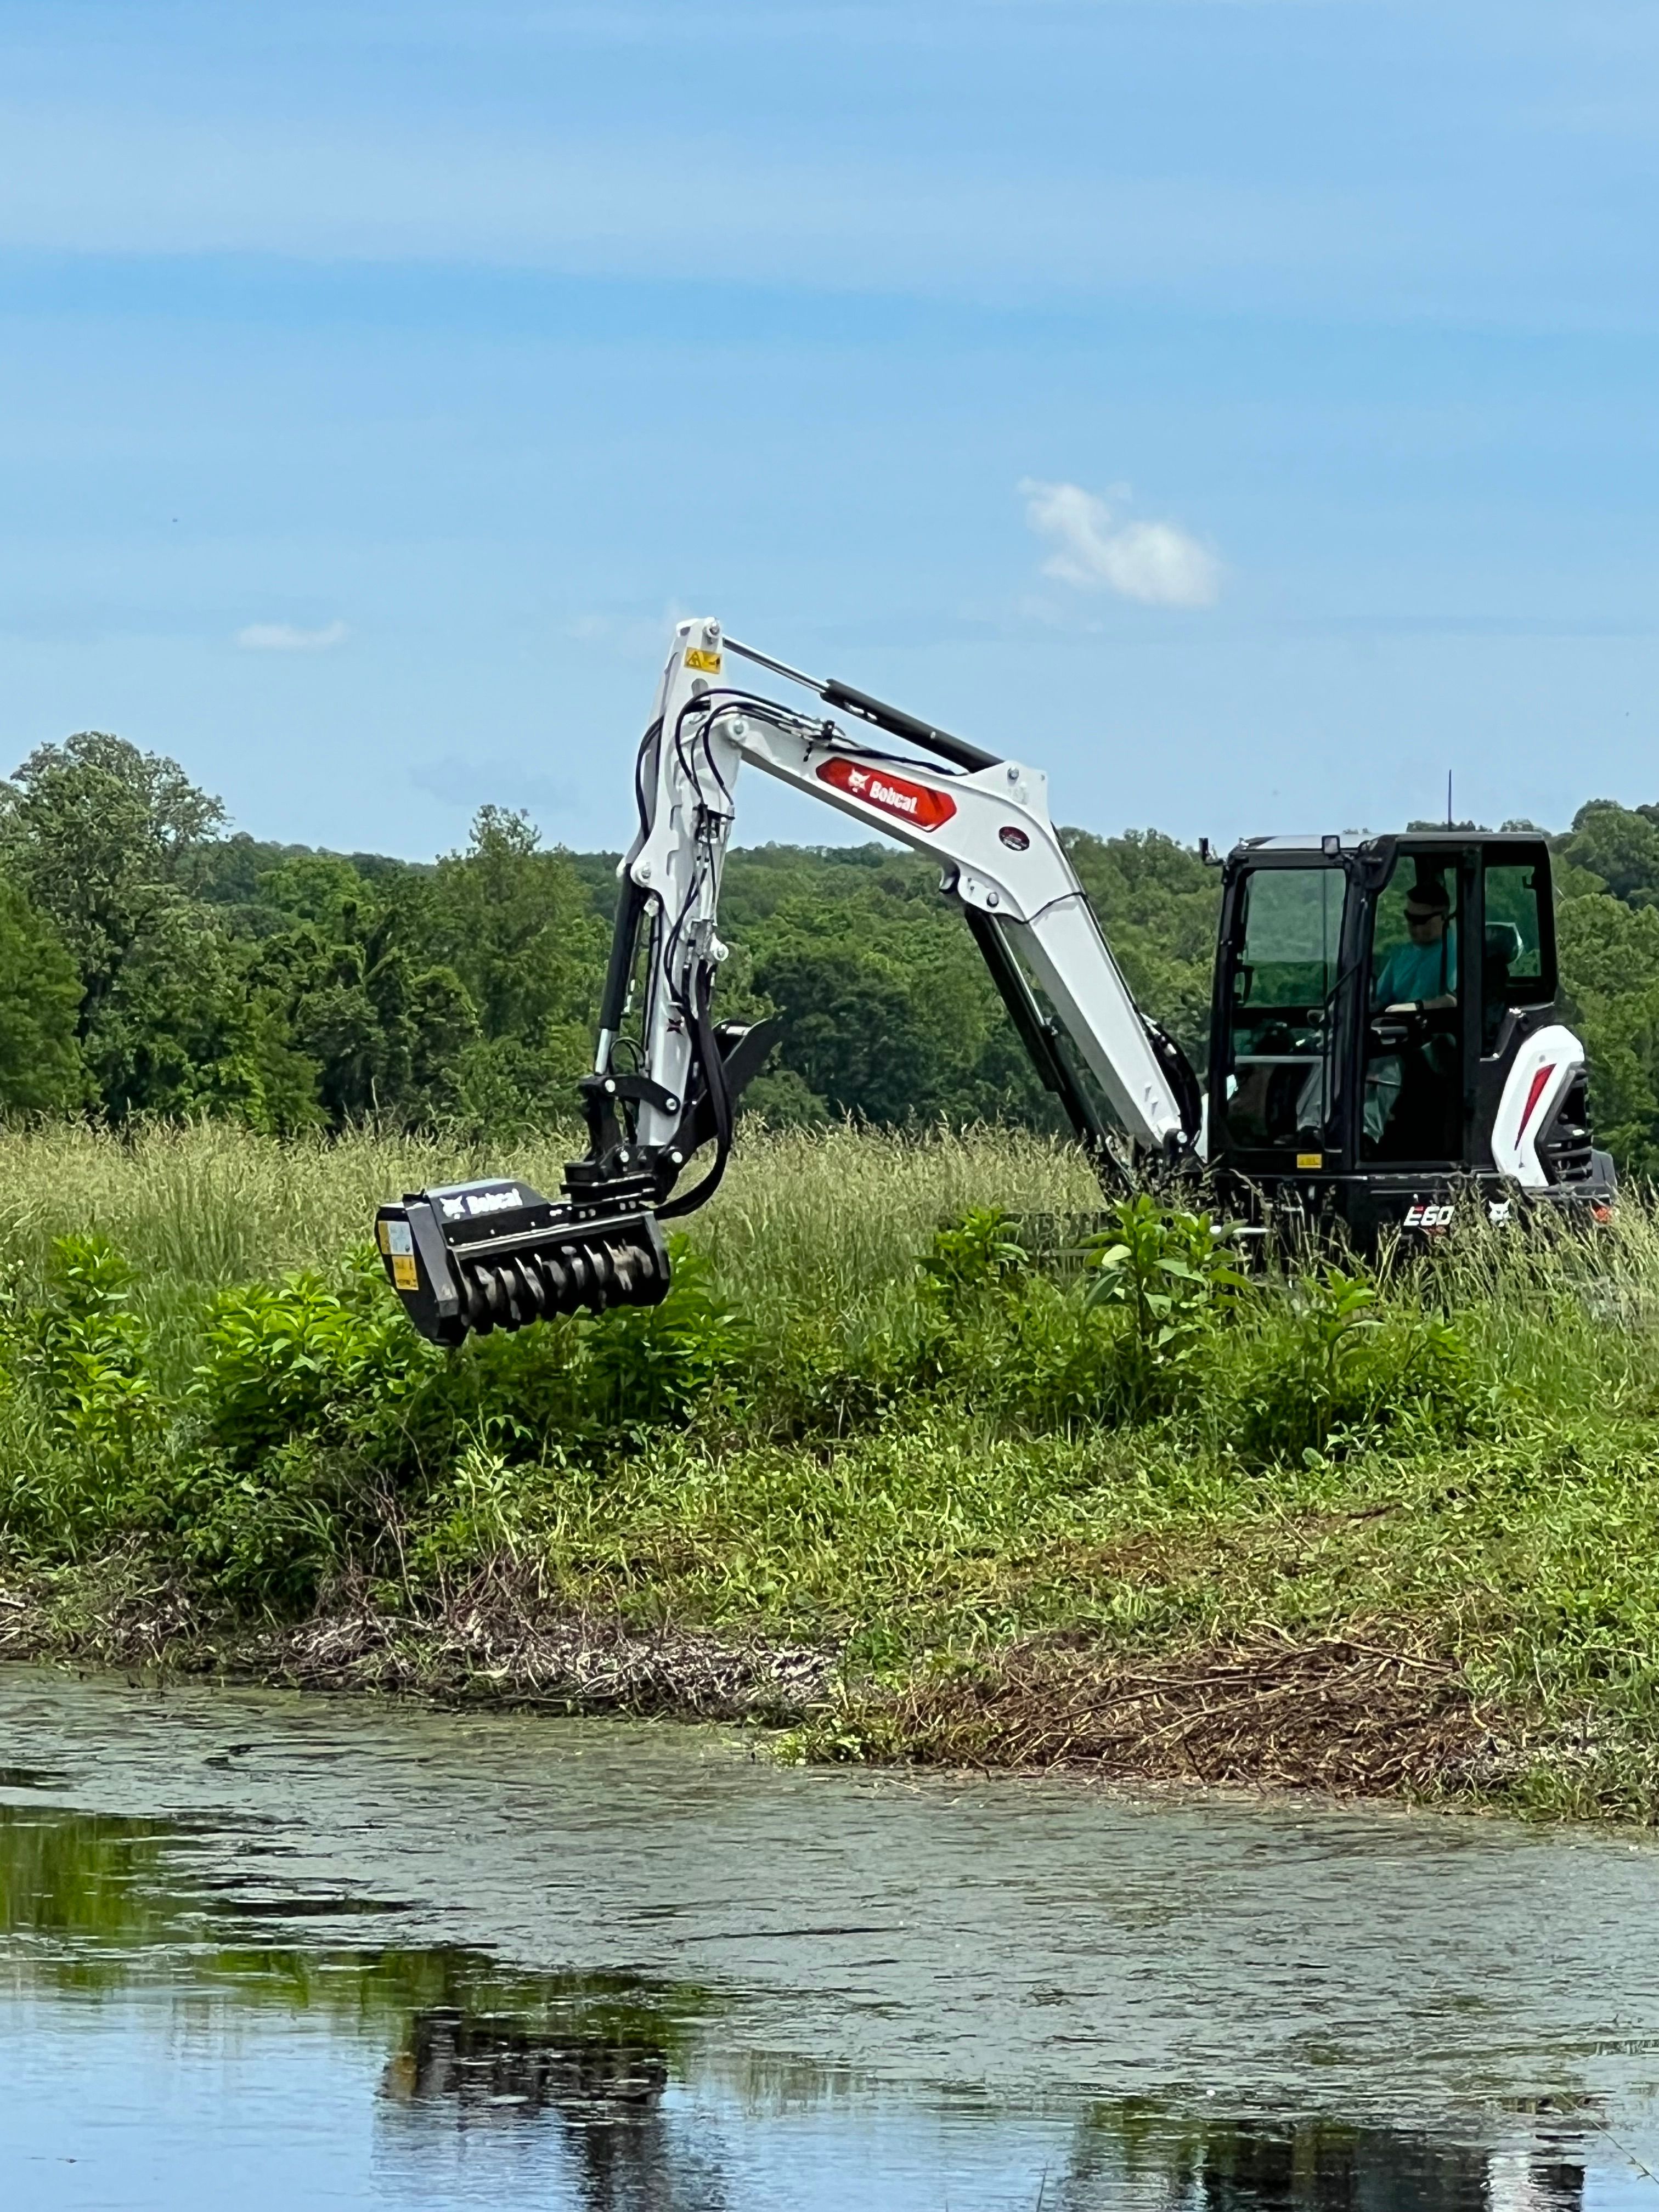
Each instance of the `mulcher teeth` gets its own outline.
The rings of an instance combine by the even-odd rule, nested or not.
[[[535,1320],[584,1309],[601,1312],[611,1305],[658,1303],[666,1287],[665,1261],[642,1238],[623,1237],[615,1241],[562,1243],[556,1247],[477,1260],[456,1253],[451,1261],[465,1295],[466,1323],[482,1334],[494,1328],[519,1328]]]

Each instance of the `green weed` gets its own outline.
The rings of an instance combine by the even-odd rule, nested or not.
[[[49,1299],[27,1316],[26,1360],[50,1420],[94,1459],[125,1461],[131,1453],[137,1432],[155,1413],[155,1393],[147,1368],[149,1331],[131,1306],[132,1272],[124,1257],[105,1239],[95,1235],[66,1235],[52,1240],[48,1270]]]
[[[271,1449],[306,1436],[382,1436],[398,1407],[442,1366],[441,1355],[410,1330],[386,1290],[379,1264],[369,1254],[331,1282],[306,1272],[276,1283],[239,1285],[219,1293],[207,1310],[203,1328],[204,1353],[188,1393],[206,1439],[238,1467],[251,1468]]]
[[[1403,1422],[1449,1432],[1470,1425],[1476,1407],[1468,1348],[1454,1324],[1401,1300],[1387,1305],[1373,1277],[1327,1262],[1291,1279],[1278,1299],[1268,1302],[1240,1372],[1237,1406],[1240,1449],[1255,1462],[1364,1448]]]
[[[1107,1310],[1120,1320],[1126,1410],[1132,1418],[1170,1407],[1179,1387],[1179,1378],[1221,1320],[1235,1294],[1246,1287],[1230,1242],[1207,1213],[1194,1213],[1141,1194],[1116,1202],[1109,1225],[1090,1242],[1093,1273],[1085,1294],[1085,1311]]]

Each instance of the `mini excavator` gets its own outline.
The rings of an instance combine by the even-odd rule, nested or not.
[[[1137,1007],[1049,815],[1043,771],[984,750],[841,682],[812,678],[697,619],[678,624],[635,767],[638,830],[624,859],[592,1072],[579,1085],[590,1144],[554,1200],[509,1176],[412,1193],[379,1212],[376,1238],[391,1280],[416,1329],[443,1344],[558,1314],[659,1302],[671,1279],[662,1224],[705,1203],[726,1172],[738,1100],[776,1041],[776,1019],[743,1025],[714,1018],[719,896],[739,771],[749,763],[940,862],[942,894],[958,904],[1026,1048],[1109,1188],[1190,1182],[1260,1233],[1336,1229],[1356,1243],[1443,1231],[1472,1196],[1503,1221],[1519,1206],[1561,1206],[1604,1218],[1613,1201],[1613,1166],[1589,1133],[1584,1047],[1559,1018],[1550,849],[1538,833],[1447,830],[1246,839],[1219,861],[1221,896],[1206,1083],[1201,1085],[1177,1042]],[[735,659],[816,698],[811,712],[730,681]]]

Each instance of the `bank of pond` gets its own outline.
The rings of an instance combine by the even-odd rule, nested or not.
[[[464,1153],[386,1139],[284,1145],[219,1127],[113,1137],[60,1127],[0,1136],[0,1650],[544,1706],[746,1719],[781,1757],[1006,1766],[1414,1796],[1647,1820],[1659,1804],[1659,1575],[1652,1421],[1659,1400],[1659,1233],[1639,1195],[1590,1236],[1478,1218],[1368,1262],[1326,1252],[1251,1261],[1223,1220],[1146,1195],[1106,1206],[1074,1154],[1007,1133],[758,1133],[739,1153],[728,1188],[676,1248],[674,1287],[659,1308],[573,1318],[441,1352],[410,1332],[365,1241],[376,1199],[477,1168]],[[554,1163],[526,1157],[519,1171],[556,1185]]]

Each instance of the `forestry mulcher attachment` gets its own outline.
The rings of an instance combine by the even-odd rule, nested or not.
[[[1172,1038],[1138,1010],[1050,818],[1042,771],[982,750],[842,683],[817,680],[732,639],[706,618],[679,623],[635,769],[639,830],[624,860],[593,1071],[580,1085],[590,1145],[555,1200],[509,1177],[415,1193],[380,1212],[377,1237],[388,1273],[417,1330],[443,1343],[561,1313],[660,1301],[670,1279],[661,1224],[704,1203],[726,1171],[738,1097],[770,1050],[779,1024],[735,1024],[714,1019],[718,899],[739,771],[746,762],[938,860],[1026,1048],[1108,1185],[1188,1178],[1256,1226],[1339,1224],[1361,1245],[1386,1231],[1437,1231],[1471,1194],[1502,1219],[1518,1201],[1607,1212],[1614,1192],[1611,1160],[1589,1139],[1583,1046],[1554,1014],[1558,990],[1549,848],[1538,834],[1447,831],[1246,840],[1224,859],[1206,1086]],[[814,695],[832,714],[803,712],[725,680],[733,657]],[[852,732],[836,714],[905,747],[902,755]],[[701,1179],[682,1191],[681,1175],[706,1152]]]

